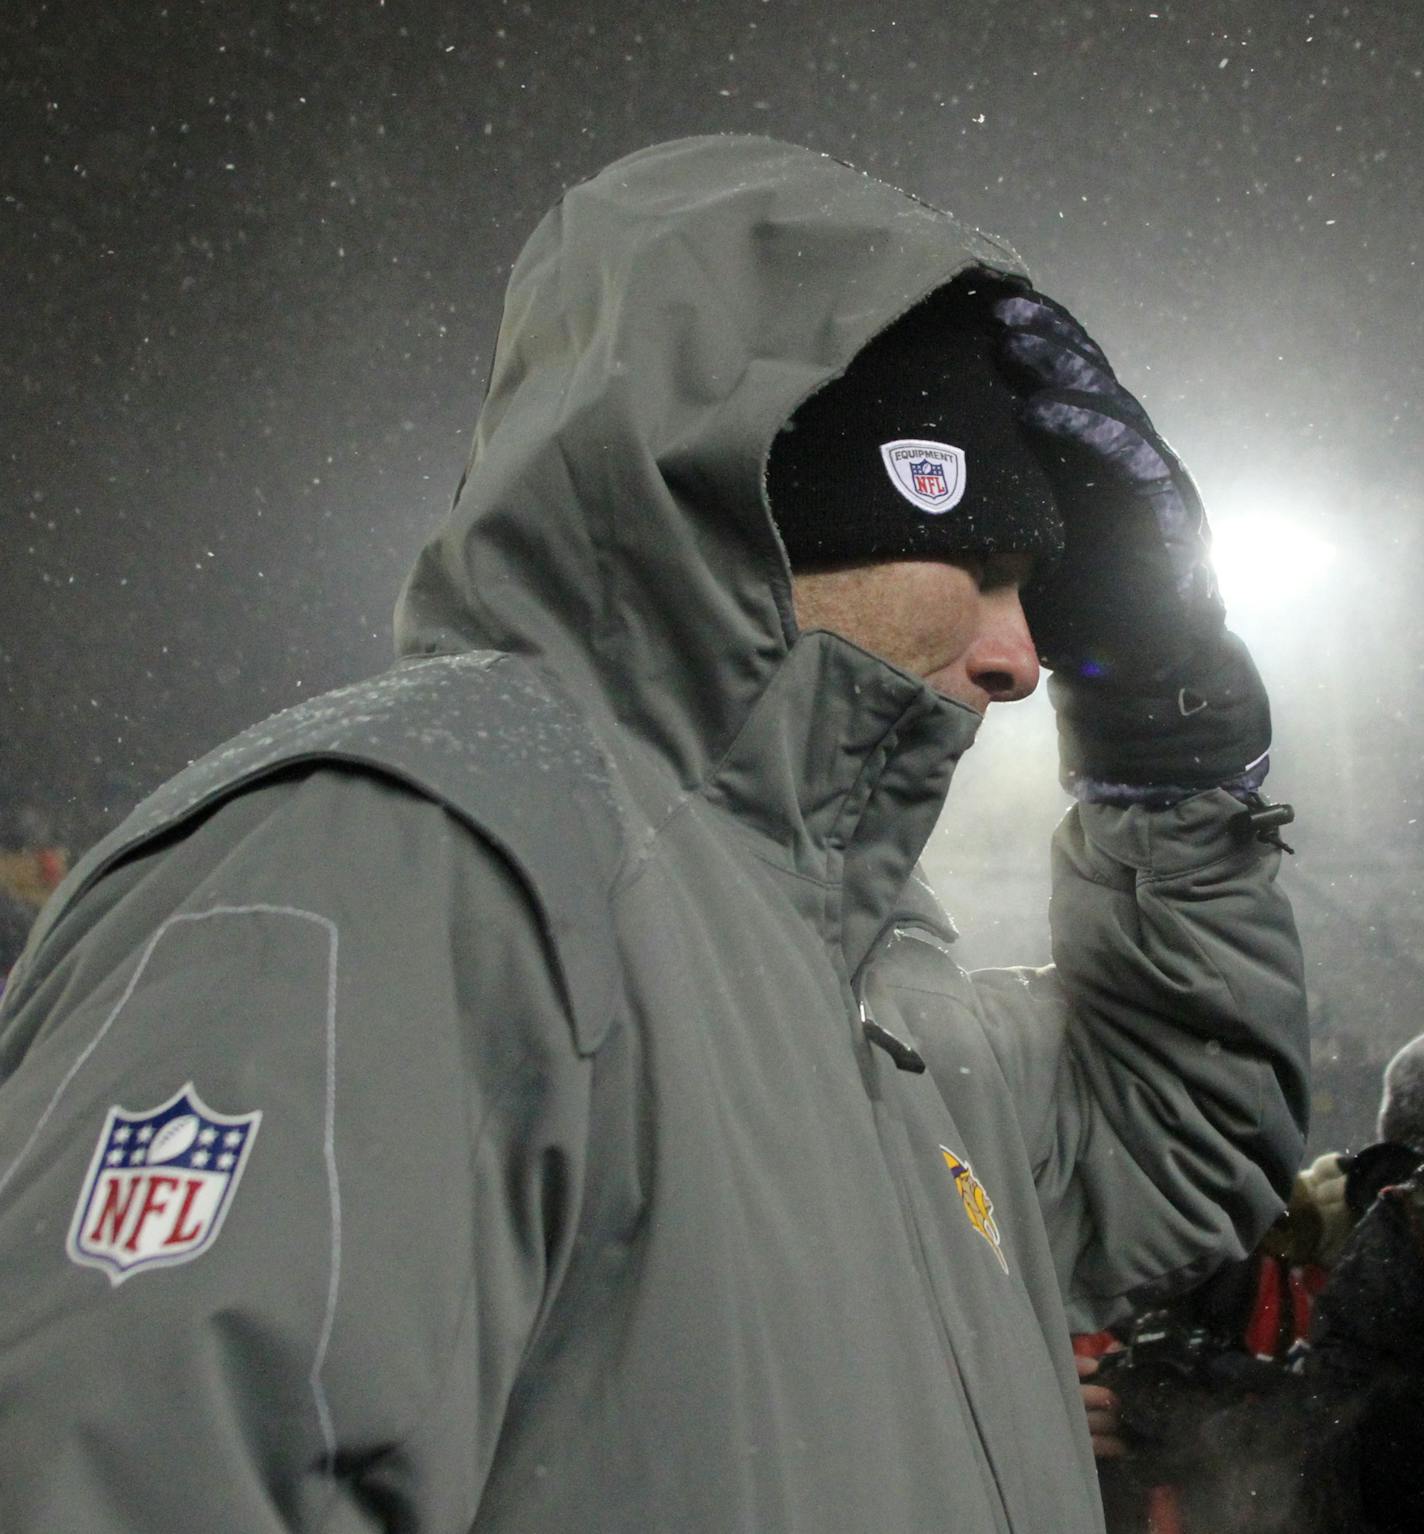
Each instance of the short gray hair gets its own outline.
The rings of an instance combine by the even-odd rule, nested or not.
[[[1424,1033],[1402,1047],[1387,1064],[1384,1079],[1384,1092],[1378,1118],[1377,1129],[1380,1139],[1396,1142],[1424,1151]]]

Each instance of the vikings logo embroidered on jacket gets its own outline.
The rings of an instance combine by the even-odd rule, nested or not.
[[[993,1204],[985,1189],[973,1172],[972,1166],[942,1144],[940,1149],[960,1195],[966,1215],[974,1229],[989,1243],[1003,1272],[1008,1273],[1008,1265],[1002,1249],[1000,1233],[993,1216]]]

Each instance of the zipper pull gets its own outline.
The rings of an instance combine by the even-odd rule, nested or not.
[[[862,999],[859,1003],[859,1014],[864,1034],[869,1042],[885,1051],[900,1070],[913,1074],[923,1074],[926,1070],[925,1061],[917,1050],[885,1028],[869,1015],[865,1004]]]
[[[1279,829],[1295,821],[1294,807],[1285,803],[1270,803],[1258,792],[1253,791],[1243,797],[1245,809],[1233,816],[1232,826],[1238,840],[1243,842],[1255,839],[1277,848],[1287,854],[1294,854],[1294,849],[1282,840]]]

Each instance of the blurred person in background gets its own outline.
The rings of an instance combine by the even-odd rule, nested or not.
[[[1312,1423],[1305,1465],[1312,1528],[1322,1534],[1345,1527],[1358,1534],[1416,1534],[1424,1525],[1424,1175],[1424,1038],[1424,1034],[1407,1043],[1389,1062],[1377,1127],[1380,1141],[1345,1164],[1345,1200],[1357,1221],[1318,1300],[1304,1372],[1312,1391]]]
[[[1398,1389],[1416,1359],[1414,1291],[1421,1279],[1408,1238],[1419,1205],[1413,1179],[1424,1155],[1424,1039],[1423,1034],[1400,1049],[1386,1068],[1374,1142],[1357,1152],[1321,1154],[1297,1176],[1288,1206],[1247,1261],[1228,1265],[1197,1289],[1136,1319],[1134,1325],[1078,1345],[1104,1354],[1098,1390],[1112,1389],[1111,1414],[1094,1420],[1111,1426],[1111,1443],[1100,1456],[1110,1534],[1221,1534],[1375,1529],[1372,1517],[1412,1485],[1413,1450],[1422,1449],[1416,1415]],[[1407,1522],[1377,1524],[1390,1530],[1424,1526]],[[1361,1487],[1375,1489],[1368,1513]]]
[[[61,881],[67,869],[67,855],[41,830],[39,817],[27,808],[0,807],[0,989],[21,953],[39,911]]]

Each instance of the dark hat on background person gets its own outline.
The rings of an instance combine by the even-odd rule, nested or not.
[[[846,371],[802,403],[773,442],[767,465],[767,499],[793,571],[889,560],[951,558],[973,553],[1028,552],[1051,564],[1063,553],[1064,528],[1052,490],[1016,410],[1022,395],[997,364],[988,303],[1013,279],[986,271],[963,274],[899,318],[857,354]]]

